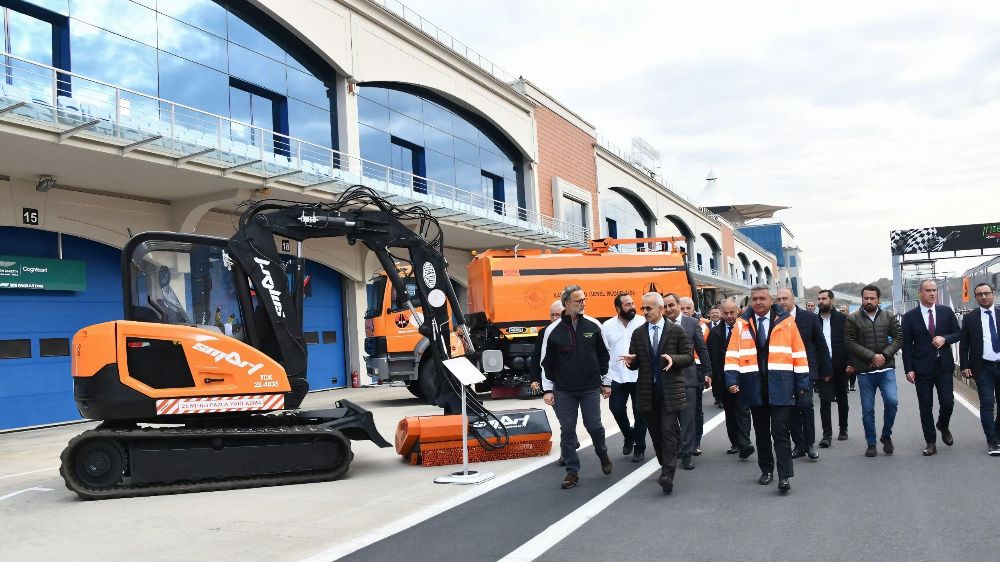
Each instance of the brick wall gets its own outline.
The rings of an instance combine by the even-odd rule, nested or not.
[[[578,128],[568,121],[544,106],[539,106],[535,112],[538,140],[538,163],[537,168],[539,199],[539,210],[542,215],[554,216],[553,209],[552,188],[553,178],[558,177],[594,194],[592,209],[594,214],[593,221],[596,231],[600,231],[599,212],[596,194],[597,190],[596,163],[593,137]]]

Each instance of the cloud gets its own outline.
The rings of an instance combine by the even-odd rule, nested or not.
[[[667,2],[626,3],[510,0],[504,3],[413,0],[406,4],[512,73],[525,76],[596,125],[602,136],[624,143],[640,135],[663,153],[662,171],[677,189],[693,196],[700,192],[711,167],[730,193],[747,201],[791,205],[778,215],[793,232],[804,252],[804,283],[829,285],[842,281],[865,281],[889,275],[888,233],[893,228],[987,222],[997,217],[983,198],[1000,184],[999,92],[1000,88],[1000,14],[991,3],[847,2],[832,4],[715,2],[698,4]]]

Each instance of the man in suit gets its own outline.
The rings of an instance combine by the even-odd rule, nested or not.
[[[722,321],[722,311],[720,305],[715,305],[710,308],[709,313],[709,327],[710,329],[714,328],[719,325]]]
[[[707,345],[710,321],[701,320],[696,314],[695,305],[694,300],[689,297],[680,297],[678,300],[682,315],[692,318],[699,322],[699,326],[703,341]],[[701,443],[704,432],[703,393],[699,391],[697,395],[697,402],[695,410],[695,441],[692,456],[698,456],[702,454]],[[695,366],[697,371],[707,377],[711,377],[711,368],[709,358],[704,359],[706,366],[702,366],[703,361],[696,354],[695,359]]]
[[[768,285],[758,284],[751,288],[750,298],[751,306],[737,321],[734,335],[730,339],[726,355],[726,383],[730,393],[740,395],[740,407],[750,409],[757,440],[758,464],[762,473],[757,482],[762,485],[771,484],[776,463],[779,477],[778,490],[783,493],[790,491],[789,478],[793,477],[793,464],[789,431],[790,411],[810,388],[808,362],[801,336],[794,322],[784,310],[774,305]]]
[[[789,314],[796,325],[805,346],[809,368],[811,385],[798,404],[791,411],[791,435],[794,446],[791,457],[796,458],[808,455],[811,460],[817,460],[819,455],[815,447],[815,416],[812,386],[824,378],[830,379],[832,371],[828,346],[822,332],[822,325],[815,314],[796,306],[795,297],[789,288],[780,288],[777,294],[778,304]]]
[[[968,378],[975,378],[980,401],[980,415],[982,427],[987,440],[987,453],[992,456],[1000,456],[1000,445],[998,445],[998,433],[1000,433],[1000,421],[994,413],[996,403],[1000,400],[1000,339],[998,335],[997,320],[1000,308],[995,305],[994,289],[989,283],[979,283],[973,291],[979,307],[969,312],[963,317],[962,328],[962,336],[959,349],[960,367],[964,376]]]
[[[820,290],[817,299],[822,330],[830,352],[833,376],[819,380],[819,389],[821,406],[820,411],[823,436],[819,443],[820,448],[830,447],[832,443],[832,430],[831,407],[833,401],[837,401],[839,424],[839,432],[837,440],[848,440],[848,422],[849,406],[847,397],[848,375],[855,371],[848,365],[845,338],[845,330],[846,316],[834,308],[834,293],[830,290]]]
[[[951,308],[935,304],[937,299],[937,285],[934,280],[926,279],[920,283],[919,292],[920,305],[904,314],[902,320],[902,356],[907,380],[916,387],[921,423],[927,447],[923,451],[924,457],[936,454],[936,429],[941,431],[942,442],[951,447],[953,438],[948,426],[954,408],[953,385],[954,358],[950,345],[961,340],[961,329]],[[933,413],[933,396],[935,387],[938,395],[939,407],[938,421],[935,425]]]
[[[632,331],[628,354],[620,357],[629,369],[637,370],[637,398],[640,414],[646,422],[661,471],[658,481],[664,493],[672,492],[676,465],[676,458],[680,440],[679,414],[686,408],[686,392],[682,369],[693,363],[692,349],[689,336],[678,326],[663,319],[663,296],[652,291],[643,296],[641,309],[646,322]]]
[[[692,457],[697,449],[697,412],[701,403],[702,390],[711,384],[711,366],[700,323],[697,319],[681,314],[680,299],[675,293],[664,295],[664,309],[666,321],[676,324],[683,329],[690,339],[695,353],[700,361],[700,365],[691,364],[683,369],[686,397],[686,408],[680,412],[681,442],[680,451],[681,467],[687,471],[695,468]],[[707,375],[703,372],[705,368],[709,369]]]
[[[732,299],[722,302],[720,323],[710,331],[707,345],[713,372],[712,389],[717,401],[724,407],[726,428],[731,445],[726,454],[738,454],[741,459],[747,459],[755,450],[750,440],[750,416],[747,409],[739,407],[739,395],[728,393],[725,381],[725,358],[730,338],[739,315],[738,305]]]

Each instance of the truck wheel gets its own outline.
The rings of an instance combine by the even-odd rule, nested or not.
[[[422,395],[421,397],[431,404],[434,404],[437,398],[437,391],[435,381],[436,375],[433,360],[425,360],[420,363],[418,370],[418,378],[416,382]]]
[[[417,380],[411,380],[406,382],[406,388],[410,391],[412,395],[421,400],[425,400],[426,398],[421,387],[419,379]]]

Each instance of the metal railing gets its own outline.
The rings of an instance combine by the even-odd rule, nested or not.
[[[218,168],[224,177],[236,171],[259,177],[264,187],[278,181],[305,189],[338,192],[355,183],[369,186],[398,204],[419,203],[427,205],[439,218],[490,232],[535,241],[546,246],[585,247],[590,237],[590,230],[480,193],[475,193],[269,130],[34,62],[6,53],[0,53],[0,118],[57,132],[61,143],[71,137],[86,138],[120,147],[122,156],[135,149],[173,157],[177,165],[193,161]]]
[[[448,49],[469,61],[484,72],[499,82],[513,89],[514,84],[519,81],[518,77],[498,66],[446,32],[442,30],[397,0],[368,0],[374,5],[383,9]]]
[[[711,220],[717,222],[721,220],[721,217],[704,207],[700,206],[694,198],[680,191],[669,182],[662,178],[660,174],[650,174],[651,171],[639,165],[634,161],[632,153],[626,151],[605,137],[598,134],[596,139],[598,143],[603,149],[617,157],[644,176],[647,177],[663,189],[671,196],[677,199],[683,200],[693,207],[699,213]]]

